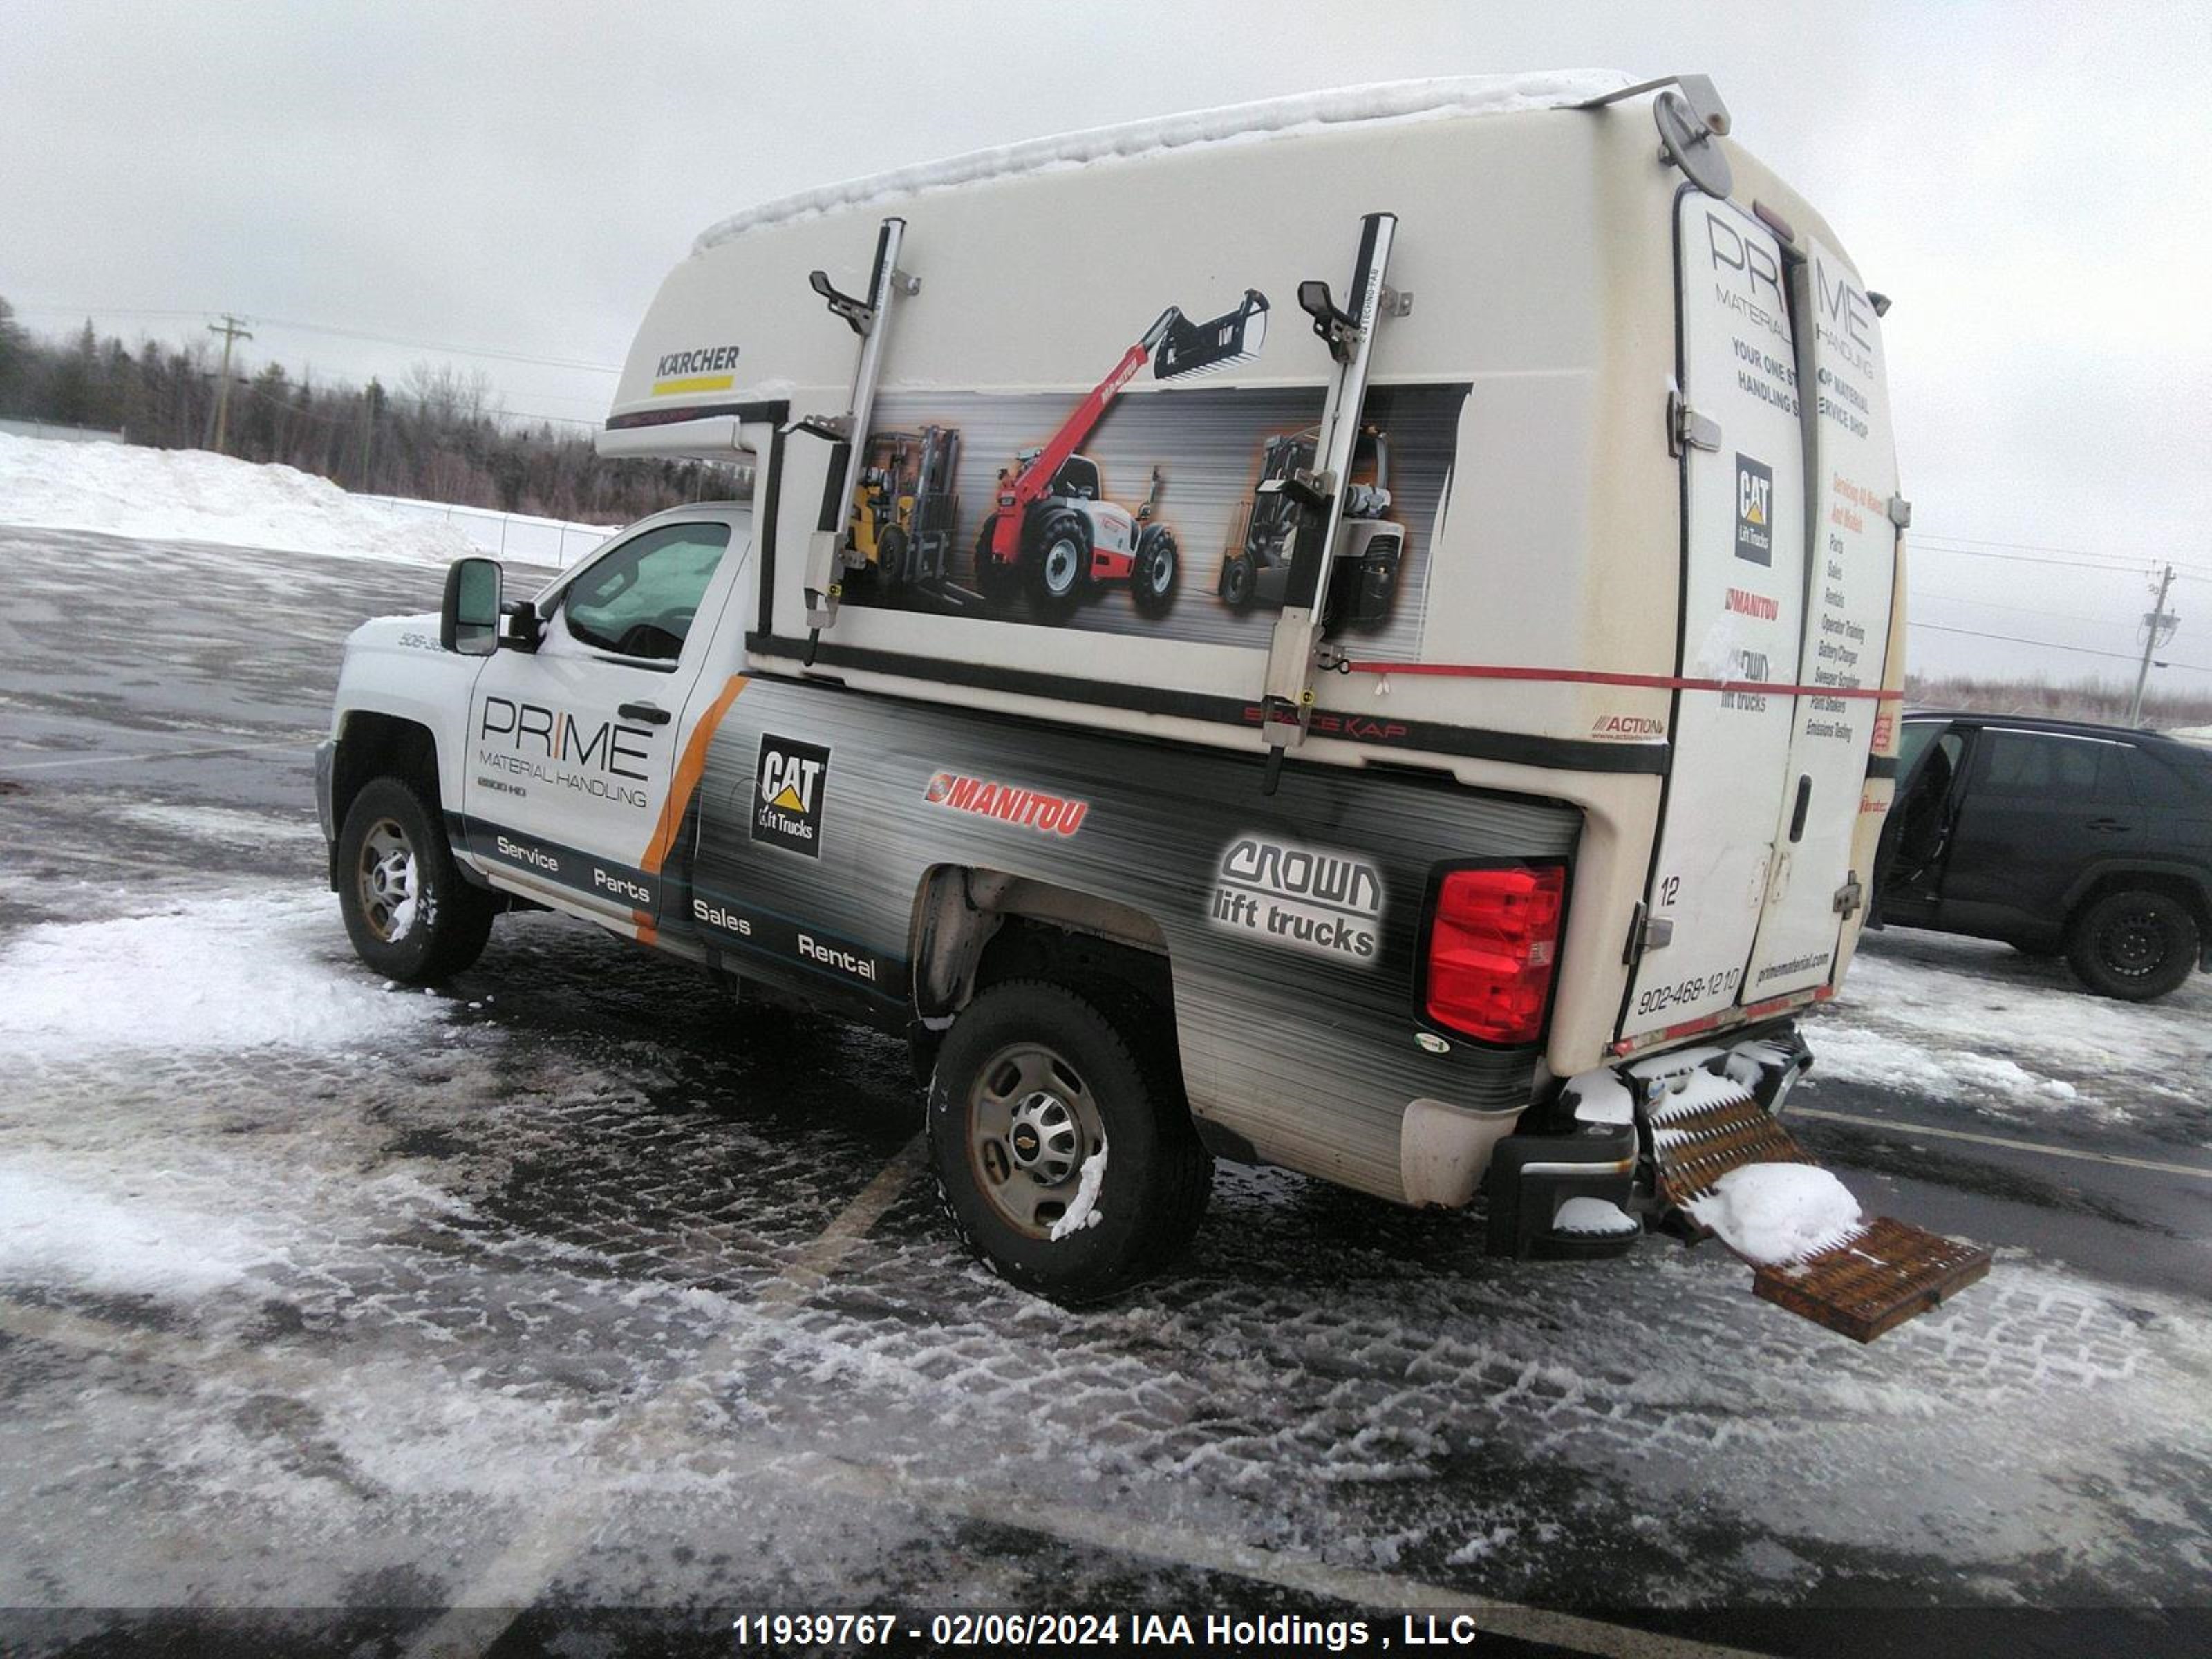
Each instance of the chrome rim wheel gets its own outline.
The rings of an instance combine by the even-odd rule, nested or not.
[[[1103,1121],[1085,1082],[1064,1057],[1038,1043],[1021,1043],[1002,1049],[979,1072],[968,1100],[969,1157],[979,1188],[1006,1222],[1030,1237],[1046,1238],[1075,1198],[1082,1164],[1103,1145]]]
[[[363,839],[356,873],[356,890],[360,910],[371,932],[381,943],[392,944],[405,937],[416,925],[420,895],[418,860],[404,830],[394,820],[384,817],[371,826]]]

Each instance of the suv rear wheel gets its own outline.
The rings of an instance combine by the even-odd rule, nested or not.
[[[2199,958],[2202,942],[2196,920],[2185,904],[2168,894],[2150,890],[2121,890],[2096,899],[2076,917],[2069,933],[2068,960],[2076,975],[2094,993],[2122,1000],[2146,1000],[2166,995],[2183,984]]]

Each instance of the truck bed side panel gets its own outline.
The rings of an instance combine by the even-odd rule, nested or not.
[[[1579,815],[1555,802],[1492,796],[1419,774],[1291,765],[1273,798],[1261,793],[1261,762],[781,680],[756,678],[730,708],[702,778],[690,921],[736,971],[812,987],[898,1025],[909,1008],[915,899],[927,873],[946,865],[1003,872],[1128,905],[1156,921],[1170,952],[1184,1075],[1194,1110],[1249,1140],[1261,1157],[1389,1197],[1402,1197],[1398,1131],[1407,1104],[1420,1097],[1481,1110],[1516,1111],[1527,1103],[1537,1048],[1498,1052],[1454,1036],[1442,1054],[1419,1042],[1418,969],[1429,887],[1440,863],[1477,859],[1568,859]]]

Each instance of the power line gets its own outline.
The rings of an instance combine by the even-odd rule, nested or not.
[[[1946,545],[1925,538],[1915,538],[1911,545],[1915,551],[1929,551],[2007,562],[2077,568],[2107,574],[2124,574],[2139,569],[2148,570],[2150,562],[2147,559],[2137,563],[2096,563],[2086,560],[2057,558],[1989,551]]]
[[[620,368],[583,360],[523,353],[501,349],[467,346],[331,325],[257,315],[240,319],[270,327],[322,334],[378,343],[392,344],[455,355],[618,375]],[[15,308],[23,312],[54,314],[145,318],[203,317],[210,313],[200,310],[127,308],[42,305],[23,305]]]
[[[1932,590],[1915,590],[1911,596],[1915,599],[1942,599],[2031,615],[2073,621],[2083,620],[2078,611],[2060,611],[2042,608],[2015,605],[1963,594]]]
[[[1912,620],[1907,620],[1910,627],[2042,648],[2111,658],[2132,662],[2138,660],[2136,653],[2115,652],[2063,644]],[[2212,674],[2212,667],[2164,659],[2154,659],[2154,665]]]

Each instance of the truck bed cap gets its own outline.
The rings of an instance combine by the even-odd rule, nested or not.
[[[997,177],[1137,157],[1193,144],[1251,141],[1337,125],[1414,120],[1558,108],[1578,104],[1628,84],[1628,76],[1616,70],[1580,70],[1513,75],[1435,77],[1336,88],[1090,129],[988,149],[787,195],[741,211],[709,227],[694,241],[695,256],[756,227]]]

